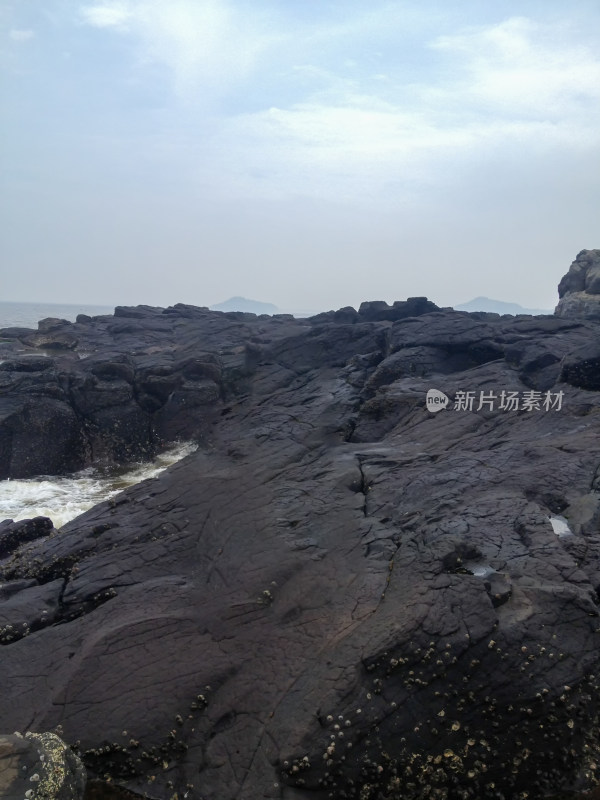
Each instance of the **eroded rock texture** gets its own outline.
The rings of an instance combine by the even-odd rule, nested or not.
[[[167,309],[117,307],[115,315],[91,318],[81,314],[75,324],[53,319],[40,321],[38,332],[24,329],[1,330],[0,367],[0,478],[73,472],[90,464],[124,462],[150,457],[166,442],[179,438],[203,435],[219,402],[244,391],[257,356],[253,338],[265,335],[274,340],[283,333],[283,319],[237,313],[221,314],[183,305]],[[285,336],[299,326],[292,321],[285,324]]]
[[[129,409],[130,429],[196,436],[202,445],[194,455],[56,531],[46,522],[30,523],[17,547],[15,525],[2,529],[0,663],[5,691],[0,728],[46,730],[61,724],[66,741],[78,743],[85,765],[98,778],[156,800],[187,797],[208,800],[442,798],[539,798],[563,788],[593,786],[598,753],[600,530],[599,374],[589,355],[599,351],[598,327],[593,322],[549,317],[512,318],[434,310],[419,298],[411,313],[370,303],[362,313],[347,309],[307,321],[225,315],[194,309],[128,309],[116,317],[59,326],[43,336],[71,333],[91,355],[83,361],[68,353],[29,367],[3,365],[14,410],[5,471],[25,469],[18,438],[25,384],[43,387],[25,402],[78,419],[67,434],[86,447],[114,454],[126,445],[106,442],[102,419]],[[424,405],[430,387],[449,395],[449,408],[433,415]],[[532,410],[499,408],[502,391],[535,400]],[[475,393],[472,411],[452,408],[461,391]],[[571,531],[555,533],[551,518],[566,519]]]
[[[559,285],[559,302],[555,312],[557,316],[568,317],[585,317],[596,320],[600,320],[600,249],[581,251],[571,265],[568,273],[564,276]]]

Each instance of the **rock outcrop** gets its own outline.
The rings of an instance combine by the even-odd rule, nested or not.
[[[562,279],[559,285],[559,302],[555,311],[556,316],[575,318],[587,318],[600,321],[600,248],[590,250],[582,250],[571,265],[569,271]]]
[[[599,331],[594,321],[554,317],[509,318],[438,310],[417,298],[408,317],[405,305],[371,304],[306,320],[239,317],[190,308],[121,310],[118,315],[74,324],[78,349],[43,359],[16,352],[25,334],[13,338],[5,362],[4,432],[11,418],[13,447],[4,434],[4,474],[25,470],[20,443],[37,440],[54,464],[71,451],[62,438],[53,446],[42,425],[28,429],[36,410],[59,408],[83,454],[125,413],[129,422],[99,451],[112,457],[125,450],[125,431],[150,430],[143,444],[181,432],[198,438],[200,449],[159,476],[134,487],[56,531],[48,520],[7,524],[0,530],[1,636],[0,666],[6,689],[0,714],[2,729],[52,730],[59,724],[96,781],[153,799],[228,800],[247,798],[394,800],[544,797],[563,789],[589,789],[596,784],[600,729],[600,434]],[[446,410],[428,412],[425,397],[432,387],[448,396]]]
[[[83,800],[86,781],[85,770],[80,760],[57,735],[48,732],[38,733],[28,732],[24,734],[0,735],[0,796],[5,800]]]
[[[114,317],[79,317],[75,324],[59,320],[42,320],[37,333],[23,329],[0,330],[0,338],[5,340],[1,350],[0,377],[0,478],[24,478],[39,474],[65,474],[95,463],[122,463],[150,457],[166,443],[180,438],[203,437],[209,428],[217,405],[244,391],[259,353],[252,339],[267,336],[271,342],[305,328],[292,320],[284,326],[283,320],[236,313],[222,314],[182,305],[167,309],[117,307]]]

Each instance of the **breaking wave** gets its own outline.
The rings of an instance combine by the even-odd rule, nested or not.
[[[19,520],[41,516],[50,517],[57,529],[99,503],[115,496],[125,489],[147,479],[155,477],[170,466],[196,450],[198,446],[192,443],[180,443],[155,458],[152,462],[142,463],[117,470],[105,471],[91,467],[69,476],[61,477],[42,476],[30,479],[0,481],[0,520],[7,519]]]

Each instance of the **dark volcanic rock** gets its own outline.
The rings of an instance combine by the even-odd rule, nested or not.
[[[55,318],[49,317],[44,319],[43,319],[38,322],[38,331],[45,333],[62,328],[67,327],[72,324],[70,321],[60,318]]]
[[[120,317],[138,319],[147,319],[152,316],[159,317],[164,313],[164,309],[159,307],[154,307],[146,305],[134,306],[136,307],[126,306],[116,306],[114,313],[114,317]]]
[[[51,350],[62,351],[74,350],[78,344],[78,338],[74,334],[67,330],[63,330],[59,324],[49,329],[31,333],[28,335],[19,337],[23,343],[31,347]],[[69,326],[73,324],[64,320],[64,326]]]
[[[18,547],[23,544],[48,535],[53,529],[53,525],[51,520],[45,517],[37,517],[32,519],[22,520],[15,522],[11,520],[5,520],[0,523],[0,558],[4,559]]]
[[[37,332],[24,329],[8,329],[11,345],[3,354],[4,363],[0,363],[0,478],[23,478],[41,474],[61,474],[76,471],[92,463],[121,463],[150,457],[165,444],[179,438],[194,438],[203,441],[219,403],[246,391],[264,349],[309,327],[309,323],[243,316],[239,318],[181,304],[169,309],[116,307],[115,316],[88,317],[75,323],[52,319],[42,321]],[[61,348],[76,349],[76,353],[61,352]],[[52,358],[43,354],[49,348]]]
[[[571,265],[569,271],[560,281],[558,289],[560,299],[555,311],[556,316],[567,317],[579,317],[600,320],[600,249],[582,250]]]
[[[561,378],[566,382],[583,389],[600,390],[600,329],[589,343],[565,357],[563,361]]]
[[[393,321],[423,314],[439,310],[439,308],[425,297],[415,297],[409,298],[405,301],[395,301],[391,307],[383,301],[379,301],[363,302],[360,307],[358,313],[362,319],[370,321],[382,321],[386,320]]]
[[[600,730],[600,477],[598,391],[594,378],[597,328],[593,322],[551,318],[491,318],[438,310],[404,318],[356,319],[351,313],[314,320],[234,320],[204,310],[175,307],[134,321],[170,320],[171,334],[148,326],[143,342],[133,333],[122,350],[104,321],[86,322],[90,358],[54,367],[80,416],[138,407],[152,426],[189,425],[202,444],[198,451],[160,475],[91,510],[62,529],[17,543],[13,537],[0,562],[3,618],[11,636],[0,642],[0,666],[6,687],[0,722],[5,730],[62,728],[67,741],[78,742],[88,771],[119,797],[120,788],[160,800],[176,796],[212,800],[247,798],[391,800],[542,797],[560,790],[593,786]],[[426,394],[432,387],[448,395],[448,408],[437,413],[426,411]],[[552,520],[559,514],[570,527],[555,533]],[[471,391],[472,411],[460,405]]]
[[[0,735],[0,796],[5,800],[83,800],[86,781],[85,771],[79,759],[64,743],[59,737],[52,733],[28,733],[24,734]]]

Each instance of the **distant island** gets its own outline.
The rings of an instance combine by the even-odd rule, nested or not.
[[[524,314],[529,315],[544,315],[553,314],[553,310],[535,309],[526,308],[516,303],[506,302],[492,299],[480,296],[469,301],[469,302],[454,306],[454,310],[472,312],[481,311],[501,314],[520,315]]]
[[[242,297],[236,296],[217,304],[210,306],[210,310],[226,312],[237,311],[259,314],[266,314],[271,315],[279,313],[278,307],[273,304],[252,300]]]

